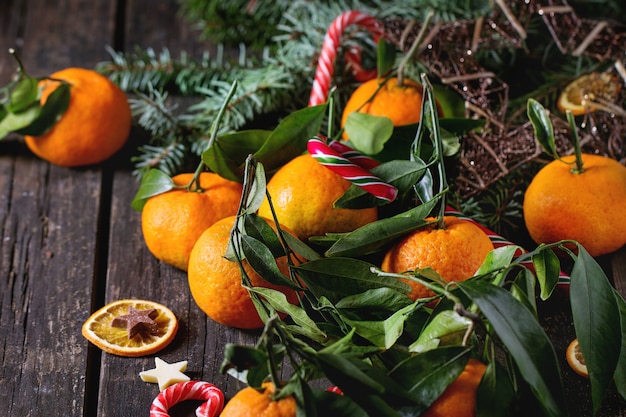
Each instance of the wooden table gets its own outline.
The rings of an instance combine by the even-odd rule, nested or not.
[[[158,392],[157,385],[141,382],[138,373],[154,367],[154,357],[126,358],[105,354],[87,343],[80,333],[81,325],[91,312],[108,302],[123,298],[144,298],[167,304],[180,319],[181,329],[173,344],[157,355],[168,362],[189,360],[187,373],[191,378],[214,382],[230,396],[242,386],[231,377],[222,375],[217,371],[227,342],[252,344],[256,338],[254,333],[228,329],[211,321],[195,305],[189,294],[185,273],[157,261],[147,250],[142,238],[139,215],[129,205],[139,185],[131,174],[129,155],[139,144],[135,133],[125,150],[100,166],[77,169],[67,169],[51,165],[33,156],[16,135],[0,142],[0,416],[148,416],[151,402]],[[94,67],[96,63],[110,59],[105,47],[129,51],[136,47],[169,48],[175,56],[182,49],[196,56],[210,46],[198,42],[198,36],[180,16],[176,0],[129,0],[114,2],[107,0],[9,0],[0,2],[0,85],[7,83],[15,65],[7,50],[16,46],[31,75],[43,75],[68,66]],[[555,347],[560,358],[573,334],[571,319],[567,312],[567,298],[558,298],[545,306],[545,326],[554,338]],[[561,365],[573,416],[591,416],[588,382],[572,373],[563,360]],[[602,261],[624,295],[626,285],[626,249]],[[613,391],[607,397],[600,416],[626,416],[626,404]],[[177,408],[171,415],[192,415],[195,406]]]

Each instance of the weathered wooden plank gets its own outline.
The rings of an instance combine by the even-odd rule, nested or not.
[[[156,260],[146,248],[141,231],[141,215],[129,206],[138,187],[137,180],[131,175],[131,167],[118,167],[115,173],[112,195],[111,226],[105,303],[122,298],[145,298],[163,303],[172,309],[179,319],[181,328],[178,335],[170,347],[155,355],[168,362],[187,360],[189,364],[186,373],[193,379],[205,380],[216,384],[230,396],[240,388],[232,377],[221,375],[219,369],[226,343],[253,343],[254,339],[251,333],[229,329],[213,322],[196,306],[189,292],[186,273]],[[133,50],[136,46],[158,50],[168,48],[174,57],[183,51],[199,57],[205,47],[179,14],[177,2],[173,0],[154,2],[150,0],[134,0],[127,3],[126,17],[125,50]],[[97,415],[102,416],[147,414],[151,403],[158,392],[158,386],[141,381],[138,374],[144,370],[154,368],[154,356],[139,358],[121,358],[103,353],[101,363],[101,374]],[[176,415],[194,415],[192,408],[181,407]]]
[[[0,205],[0,278],[0,344],[3,350],[0,360],[0,416],[83,415],[86,399],[85,394],[88,345],[80,335],[80,327],[90,308],[93,281],[97,274],[98,236],[102,174],[100,168],[68,169],[53,166],[33,156],[18,138],[13,138],[2,144],[0,162],[2,201]],[[43,0],[2,1],[0,9],[3,36],[0,40],[0,82],[5,85],[17,65],[6,51],[8,47],[16,47],[31,75],[44,75],[68,66],[89,66],[105,54],[104,45],[111,41],[114,4],[106,0],[69,0],[54,2]]]

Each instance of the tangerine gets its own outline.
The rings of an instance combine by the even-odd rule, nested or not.
[[[537,243],[552,243],[564,240],[576,240],[593,256],[598,256],[616,251],[626,243],[626,218],[623,214],[626,209],[626,167],[608,157],[582,153],[583,171],[579,173],[572,170],[574,156],[562,157],[563,161],[555,160],[542,167],[532,180],[525,193],[523,205],[523,212],[525,224],[532,239]]]
[[[202,172],[199,177],[199,190],[195,191],[182,188],[173,189],[169,191],[149,198],[143,208],[142,213],[142,230],[145,242],[149,250],[157,259],[182,270],[186,271],[191,251],[196,241],[203,231],[220,219],[237,214],[242,189],[242,185],[237,182],[225,179],[216,173]],[[175,185],[183,187],[189,184],[195,175],[191,173],[183,173],[172,178]]]
[[[384,84],[380,85],[378,79],[374,78],[360,85],[351,95],[344,108],[341,121],[341,127],[345,126],[348,116],[355,111],[372,115],[389,117],[395,126],[400,126],[418,123],[421,117],[423,86],[418,82],[405,78],[401,84],[397,77],[388,79]],[[437,103],[439,115],[442,111]],[[343,136],[347,140],[345,132]]]
[[[280,168],[268,182],[267,187],[278,222],[294,232],[301,240],[305,240],[312,236],[319,236],[332,232],[339,233],[352,231],[363,225],[378,220],[377,208],[351,209],[337,208],[333,207],[334,202],[350,187],[351,183],[328,169],[319,163],[309,154],[304,154],[295,158]],[[272,218],[272,212],[267,197],[258,210],[258,214],[263,217]]]
[[[482,377],[486,370],[486,365],[475,359],[470,359],[462,372],[446,389],[442,394],[422,415],[422,417],[474,417],[476,414],[476,393]]]
[[[483,263],[488,253],[493,249],[493,245],[488,235],[476,225],[470,221],[453,216],[444,216],[444,228],[438,228],[434,223],[417,230],[409,234],[387,251],[382,262],[381,269],[388,272],[401,273],[429,267],[435,271],[447,282],[462,281],[471,277]],[[409,297],[413,300],[435,296],[434,292],[423,285],[407,278],[405,281],[412,289]]]
[[[574,339],[568,346],[566,350],[566,360],[569,365],[577,374],[587,378],[589,378],[588,368],[582,354],[578,340],[579,339]]]
[[[216,222],[202,233],[191,251],[188,268],[188,281],[191,293],[196,303],[210,318],[219,323],[231,327],[246,329],[254,329],[263,327],[264,323],[259,316],[247,289],[242,286],[242,276],[238,262],[228,260],[224,256],[228,246],[232,229],[235,223],[236,216],[230,216]],[[244,268],[253,286],[263,287],[278,290],[284,293],[291,304],[298,304],[298,299],[296,292],[290,288],[269,283],[254,271],[247,262],[243,259]],[[281,272],[287,276],[289,275],[289,268],[286,255],[275,259]],[[267,221],[270,225],[274,226],[273,222]]]
[[[229,400],[220,414],[220,417],[296,417],[296,399],[291,395],[275,400],[271,397],[275,392],[274,384],[270,382],[264,382],[260,391],[251,387],[247,387],[239,391]]]
[[[24,136],[25,143],[34,154],[51,163],[67,167],[85,166],[99,163],[109,158],[122,148],[129,136],[132,120],[131,110],[125,93],[110,80],[95,71],[79,68],[67,68],[51,75],[50,78],[67,81],[70,85],[70,100],[67,110],[48,132],[40,136]],[[46,80],[41,82],[42,92],[41,101],[43,104],[58,85],[60,81]]]
[[[584,114],[588,111],[594,111],[605,106],[602,102],[609,103],[613,102],[621,90],[621,83],[617,78],[608,73],[601,73],[593,72],[580,77],[568,84],[559,96],[557,103],[558,109],[563,112],[570,110],[573,115],[580,115]]]

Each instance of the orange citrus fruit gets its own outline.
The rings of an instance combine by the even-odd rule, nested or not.
[[[401,273],[429,267],[435,271],[447,282],[459,282],[472,277],[484,261],[488,253],[493,249],[493,245],[487,234],[476,225],[469,221],[452,216],[444,216],[445,227],[438,229],[434,223],[410,233],[388,250],[383,259],[381,269],[388,272]],[[412,300],[434,296],[433,292],[420,283],[408,279],[404,281],[413,289],[409,295]]]
[[[301,240],[305,240],[312,236],[321,236],[327,233],[334,232],[338,233],[353,231],[359,227],[378,219],[377,208],[353,209],[333,208],[334,202],[350,187],[351,183],[328,169],[319,163],[308,153],[295,158],[280,168],[268,182],[267,187],[279,224],[293,231]],[[257,212],[261,217],[273,218],[269,203],[266,198]]]
[[[163,305],[152,301],[132,299],[124,299],[107,304],[91,315],[84,323],[82,327],[82,334],[89,341],[104,351],[115,355],[131,357],[150,355],[162,350],[172,342],[178,330],[178,321],[173,312]],[[123,327],[129,322],[136,325],[131,328]],[[134,310],[138,315],[128,316]]]
[[[142,213],[142,230],[145,242],[149,250],[157,259],[182,270],[186,271],[190,253],[196,241],[204,230],[220,219],[237,214],[242,188],[240,183],[228,180],[215,173],[203,172],[199,178],[200,190],[175,189],[149,198],[143,208]],[[189,184],[195,174],[189,173],[184,173],[171,178],[177,186],[184,186]]]
[[[615,77],[607,73],[598,73],[594,72],[580,77],[568,84],[559,96],[557,103],[559,110],[563,112],[570,110],[573,115],[580,115],[584,114],[588,111],[595,111],[597,107],[602,107],[601,101],[613,102],[617,96],[621,88],[621,82]]]
[[[578,374],[585,377],[589,378],[588,370],[585,362],[577,339],[574,339],[568,346],[566,353],[566,359],[571,368]]]
[[[50,78],[65,80],[70,84],[70,101],[67,109],[62,116],[47,133],[37,137],[25,136],[25,141],[28,147],[35,155],[54,164],[67,167],[91,165],[104,161],[112,156],[123,147],[129,136],[132,120],[130,107],[125,93],[107,78],[91,70],[79,68],[67,68],[51,75]],[[45,103],[47,98],[58,85],[58,81],[44,80],[42,84],[43,90],[40,102]]]
[[[247,289],[242,286],[242,277],[239,263],[224,258],[236,217],[232,216],[218,221],[204,231],[198,239],[191,252],[188,268],[188,282],[191,293],[196,303],[210,318],[219,323],[231,327],[247,329],[253,329],[263,327],[263,323],[251,299]],[[291,304],[298,304],[297,293],[293,289],[268,283],[252,269],[247,262],[243,260],[245,270],[250,279],[253,286],[269,288],[283,292]],[[289,275],[287,256],[276,259],[280,271],[287,276]],[[273,226],[272,221],[267,222]]]
[[[260,391],[251,387],[247,387],[239,391],[229,400],[220,414],[220,417],[296,417],[296,402],[294,397],[290,395],[276,400],[272,399],[275,389],[273,383],[267,382],[262,384],[262,388]]]
[[[475,359],[470,359],[462,372],[446,389],[442,394],[421,416],[424,417],[474,417],[476,414],[476,393],[482,377],[486,370],[486,365]]]
[[[584,171],[580,173],[572,172],[574,156],[567,156],[562,158],[566,163],[555,160],[542,167],[530,183],[525,193],[523,207],[524,220],[530,236],[537,243],[552,243],[568,239],[578,241],[593,257],[613,252],[626,244],[626,218],[623,214],[626,210],[626,167],[611,158],[588,154],[582,154]]]
[[[349,115],[356,111],[376,116],[384,116],[390,118],[394,126],[414,124],[420,122],[422,103],[423,87],[420,83],[406,78],[400,85],[396,77],[389,79],[381,86],[376,78],[361,84],[351,95],[344,108],[340,125],[344,126]],[[437,112],[441,115],[439,107]],[[345,132],[343,138],[347,138]]]

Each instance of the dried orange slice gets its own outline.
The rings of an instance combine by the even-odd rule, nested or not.
[[[178,329],[178,321],[173,312],[165,306],[152,301],[132,299],[122,299],[106,305],[91,315],[82,326],[82,334],[89,341],[104,351],[115,355],[133,357],[148,355],[158,352],[167,346],[174,338]]]
[[[585,377],[588,377],[588,371],[577,339],[574,339],[567,348],[566,353],[566,358],[568,363],[573,370],[578,374]]]
[[[612,104],[621,88],[621,84],[618,82],[617,78],[607,73],[599,73],[595,72],[581,76],[569,84],[561,93],[558,99],[557,106],[560,111],[564,112],[569,109],[573,115],[580,115],[584,114],[588,111],[594,111],[597,109],[612,109]]]

